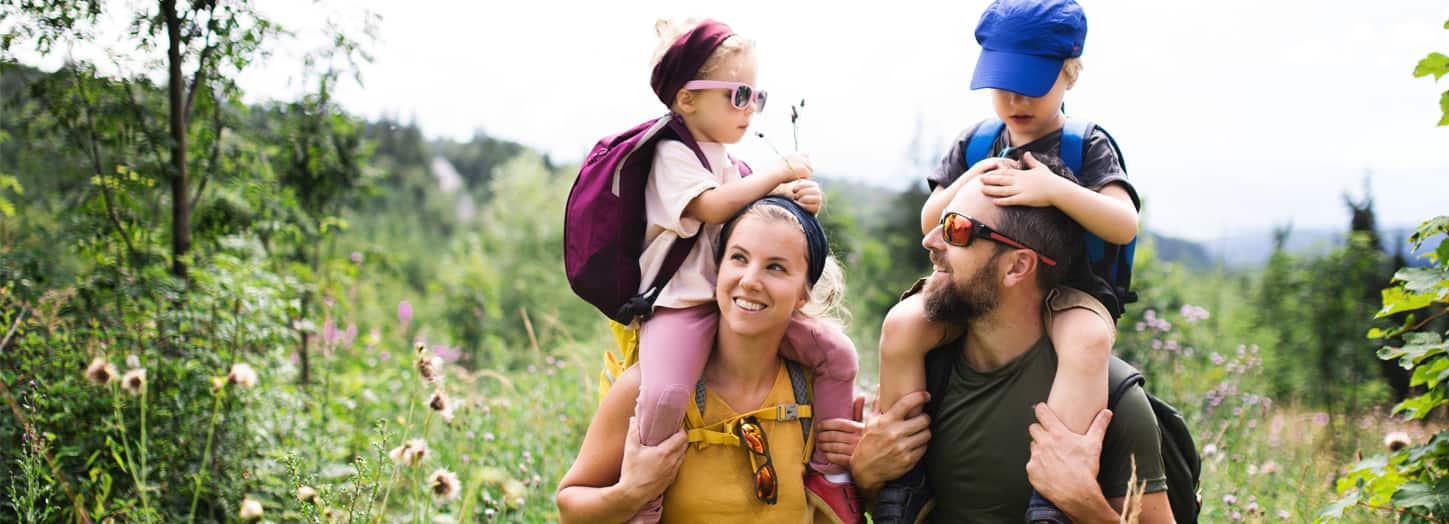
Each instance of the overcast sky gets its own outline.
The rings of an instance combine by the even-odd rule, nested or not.
[[[878,8],[860,9],[843,2],[680,1],[576,2],[418,1],[359,0],[322,7],[289,0],[267,0],[262,4],[278,21],[303,33],[321,26],[325,14],[370,9],[381,15],[380,36],[360,86],[347,84],[337,94],[347,109],[368,117],[389,114],[416,121],[429,136],[468,137],[476,130],[536,147],[560,162],[576,162],[597,139],[664,112],[648,87],[648,60],[657,41],[652,26],[658,16],[708,16],[724,21],[757,40],[760,85],[771,92],[772,105],[754,121],[780,148],[790,147],[787,103],[807,100],[800,131],[802,149],[811,155],[818,172],[898,188],[921,181],[926,167],[914,160],[942,152],[961,129],[990,113],[989,95],[967,89],[978,48],[971,33],[986,1],[870,3]],[[1347,222],[1341,194],[1359,191],[1370,171],[1381,224],[1402,225],[1449,212],[1449,128],[1437,128],[1439,94],[1449,83],[1411,77],[1412,66],[1430,51],[1449,52],[1449,5],[1436,1],[1353,2],[1304,0],[1184,2],[1084,0],[1089,24],[1083,77],[1065,99],[1070,114],[1091,118],[1110,130],[1122,146],[1132,180],[1145,199],[1146,224],[1154,230],[1201,240],[1292,220],[1297,227],[1343,227]],[[299,92],[296,44],[246,71],[241,80],[250,98],[292,98]],[[759,165],[775,157],[758,139],[748,138],[735,149],[737,155]],[[908,150],[919,129],[924,150]]]

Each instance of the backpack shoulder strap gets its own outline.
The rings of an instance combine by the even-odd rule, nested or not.
[[[727,157],[737,168],[741,177],[746,177],[752,174],[752,168],[742,160],[735,158],[732,154]]]
[[[1145,378],[1138,370],[1126,362],[1114,356],[1109,360],[1109,389],[1108,408],[1113,409],[1124,395],[1134,386],[1141,386],[1145,384]]]
[[[927,413],[932,414],[936,412],[940,401],[944,396],[945,388],[949,380],[951,370],[954,366],[954,360],[961,354],[959,340],[947,343],[927,353],[924,364],[926,373],[927,391],[931,397],[925,408]]]
[[[964,150],[964,162],[967,169],[978,162],[992,156],[992,146],[1005,128],[1003,121],[993,116],[978,123],[972,134],[968,137]]]
[[[658,273],[645,291],[633,297],[624,304],[613,319],[621,323],[628,324],[634,318],[648,319],[652,312],[653,304],[664,286],[669,282],[688,256],[696,242],[697,235],[688,238],[676,239],[670,248]],[[661,134],[657,139],[669,138],[677,140],[686,145],[707,170],[711,169],[708,159],[681,119],[677,114],[671,113],[660,119],[668,119],[666,132]],[[742,176],[747,168],[741,163]]]
[[[785,359],[784,362],[788,373],[797,407],[802,406],[810,406],[813,395],[813,391],[808,377],[801,365],[791,360]],[[808,416],[800,416],[798,419],[801,424],[804,450],[803,457],[808,463],[812,454],[813,436],[813,408]]]
[[[1087,120],[1069,117],[1064,125],[1059,149],[1060,157],[1065,165],[1072,171],[1073,175],[1079,177],[1084,163],[1086,144],[1086,139],[1096,125]]]

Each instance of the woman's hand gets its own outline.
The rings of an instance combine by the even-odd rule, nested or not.
[[[686,434],[682,431],[677,432],[656,446],[643,445],[638,434],[638,424],[635,417],[631,416],[625,441],[625,447],[618,485],[642,506],[648,501],[662,494],[674,481],[684,458],[688,443]]]
[[[822,420],[819,424],[819,431],[817,435],[817,445],[829,462],[849,469],[851,458],[863,432],[865,427],[861,421],[865,397],[857,396],[854,401],[853,410],[854,414],[853,419],[838,418]]]

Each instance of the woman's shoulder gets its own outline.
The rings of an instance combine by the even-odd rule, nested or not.
[[[608,405],[615,402],[619,402],[623,399],[628,401],[631,410],[640,390],[641,380],[640,366],[636,364],[629,367],[616,378],[605,397],[604,404]]]

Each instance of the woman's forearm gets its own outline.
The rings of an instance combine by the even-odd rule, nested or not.
[[[604,523],[625,522],[642,508],[647,501],[639,497],[629,489],[618,484],[603,487],[571,486],[560,490],[557,495],[557,505],[560,511],[560,523]]]

